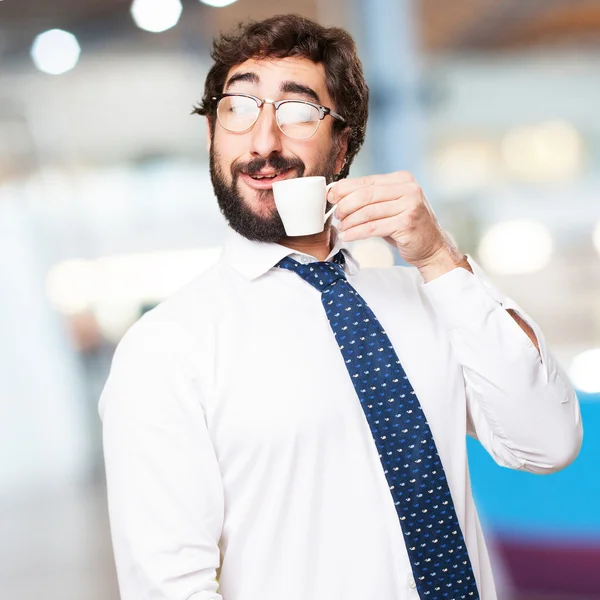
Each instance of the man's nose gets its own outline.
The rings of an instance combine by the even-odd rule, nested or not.
[[[250,151],[252,155],[266,158],[273,153],[282,152],[281,139],[282,134],[277,124],[274,105],[264,104],[258,119],[251,131],[251,146]]]

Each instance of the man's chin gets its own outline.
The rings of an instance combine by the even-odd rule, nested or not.
[[[255,218],[251,223],[247,220],[243,222],[237,221],[229,221],[229,225],[238,233],[249,240],[266,243],[276,243],[285,237],[285,230],[282,223],[274,220],[266,220]]]
[[[243,184],[238,188],[242,199],[246,208],[258,216],[269,218],[276,214],[277,212],[272,189],[259,190],[250,188]]]
[[[261,242],[277,242],[286,236],[285,229],[275,206],[271,190],[265,190],[258,193],[250,194],[249,198],[247,194],[241,195],[241,206],[232,214],[226,215],[228,222],[233,229],[248,239]]]

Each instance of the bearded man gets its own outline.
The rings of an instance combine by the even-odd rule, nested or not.
[[[546,474],[568,466],[580,450],[582,431],[576,395],[533,321],[492,285],[478,267],[445,236],[415,178],[407,171],[347,179],[352,162],[364,141],[369,94],[350,34],[290,14],[248,24],[216,41],[202,102],[194,111],[207,117],[211,176],[220,209],[230,225],[223,254],[217,264],[136,323],[120,343],[101,401],[111,530],[122,600],[323,600],[496,599],[491,568],[471,492],[465,436],[475,436],[500,466]],[[288,237],[274,203],[272,187],[276,181],[314,175],[338,182],[328,193],[340,224],[310,236]],[[410,266],[385,269],[360,269],[347,243],[377,235],[392,243]]]

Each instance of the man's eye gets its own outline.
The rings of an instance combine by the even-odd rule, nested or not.
[[[234,106],[231,108],[231,112],[236,113],[234,114],[244,115],[249,114],[253,112],[252,108],[248,106]]]

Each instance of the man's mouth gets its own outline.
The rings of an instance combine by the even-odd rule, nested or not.
[[[285,169],[287,170],[262,172],[253,174],[243,173],[239,176],[246,184],[255,189],[271,189],[273,182],[280,181],[295,176],[295,169]]]

